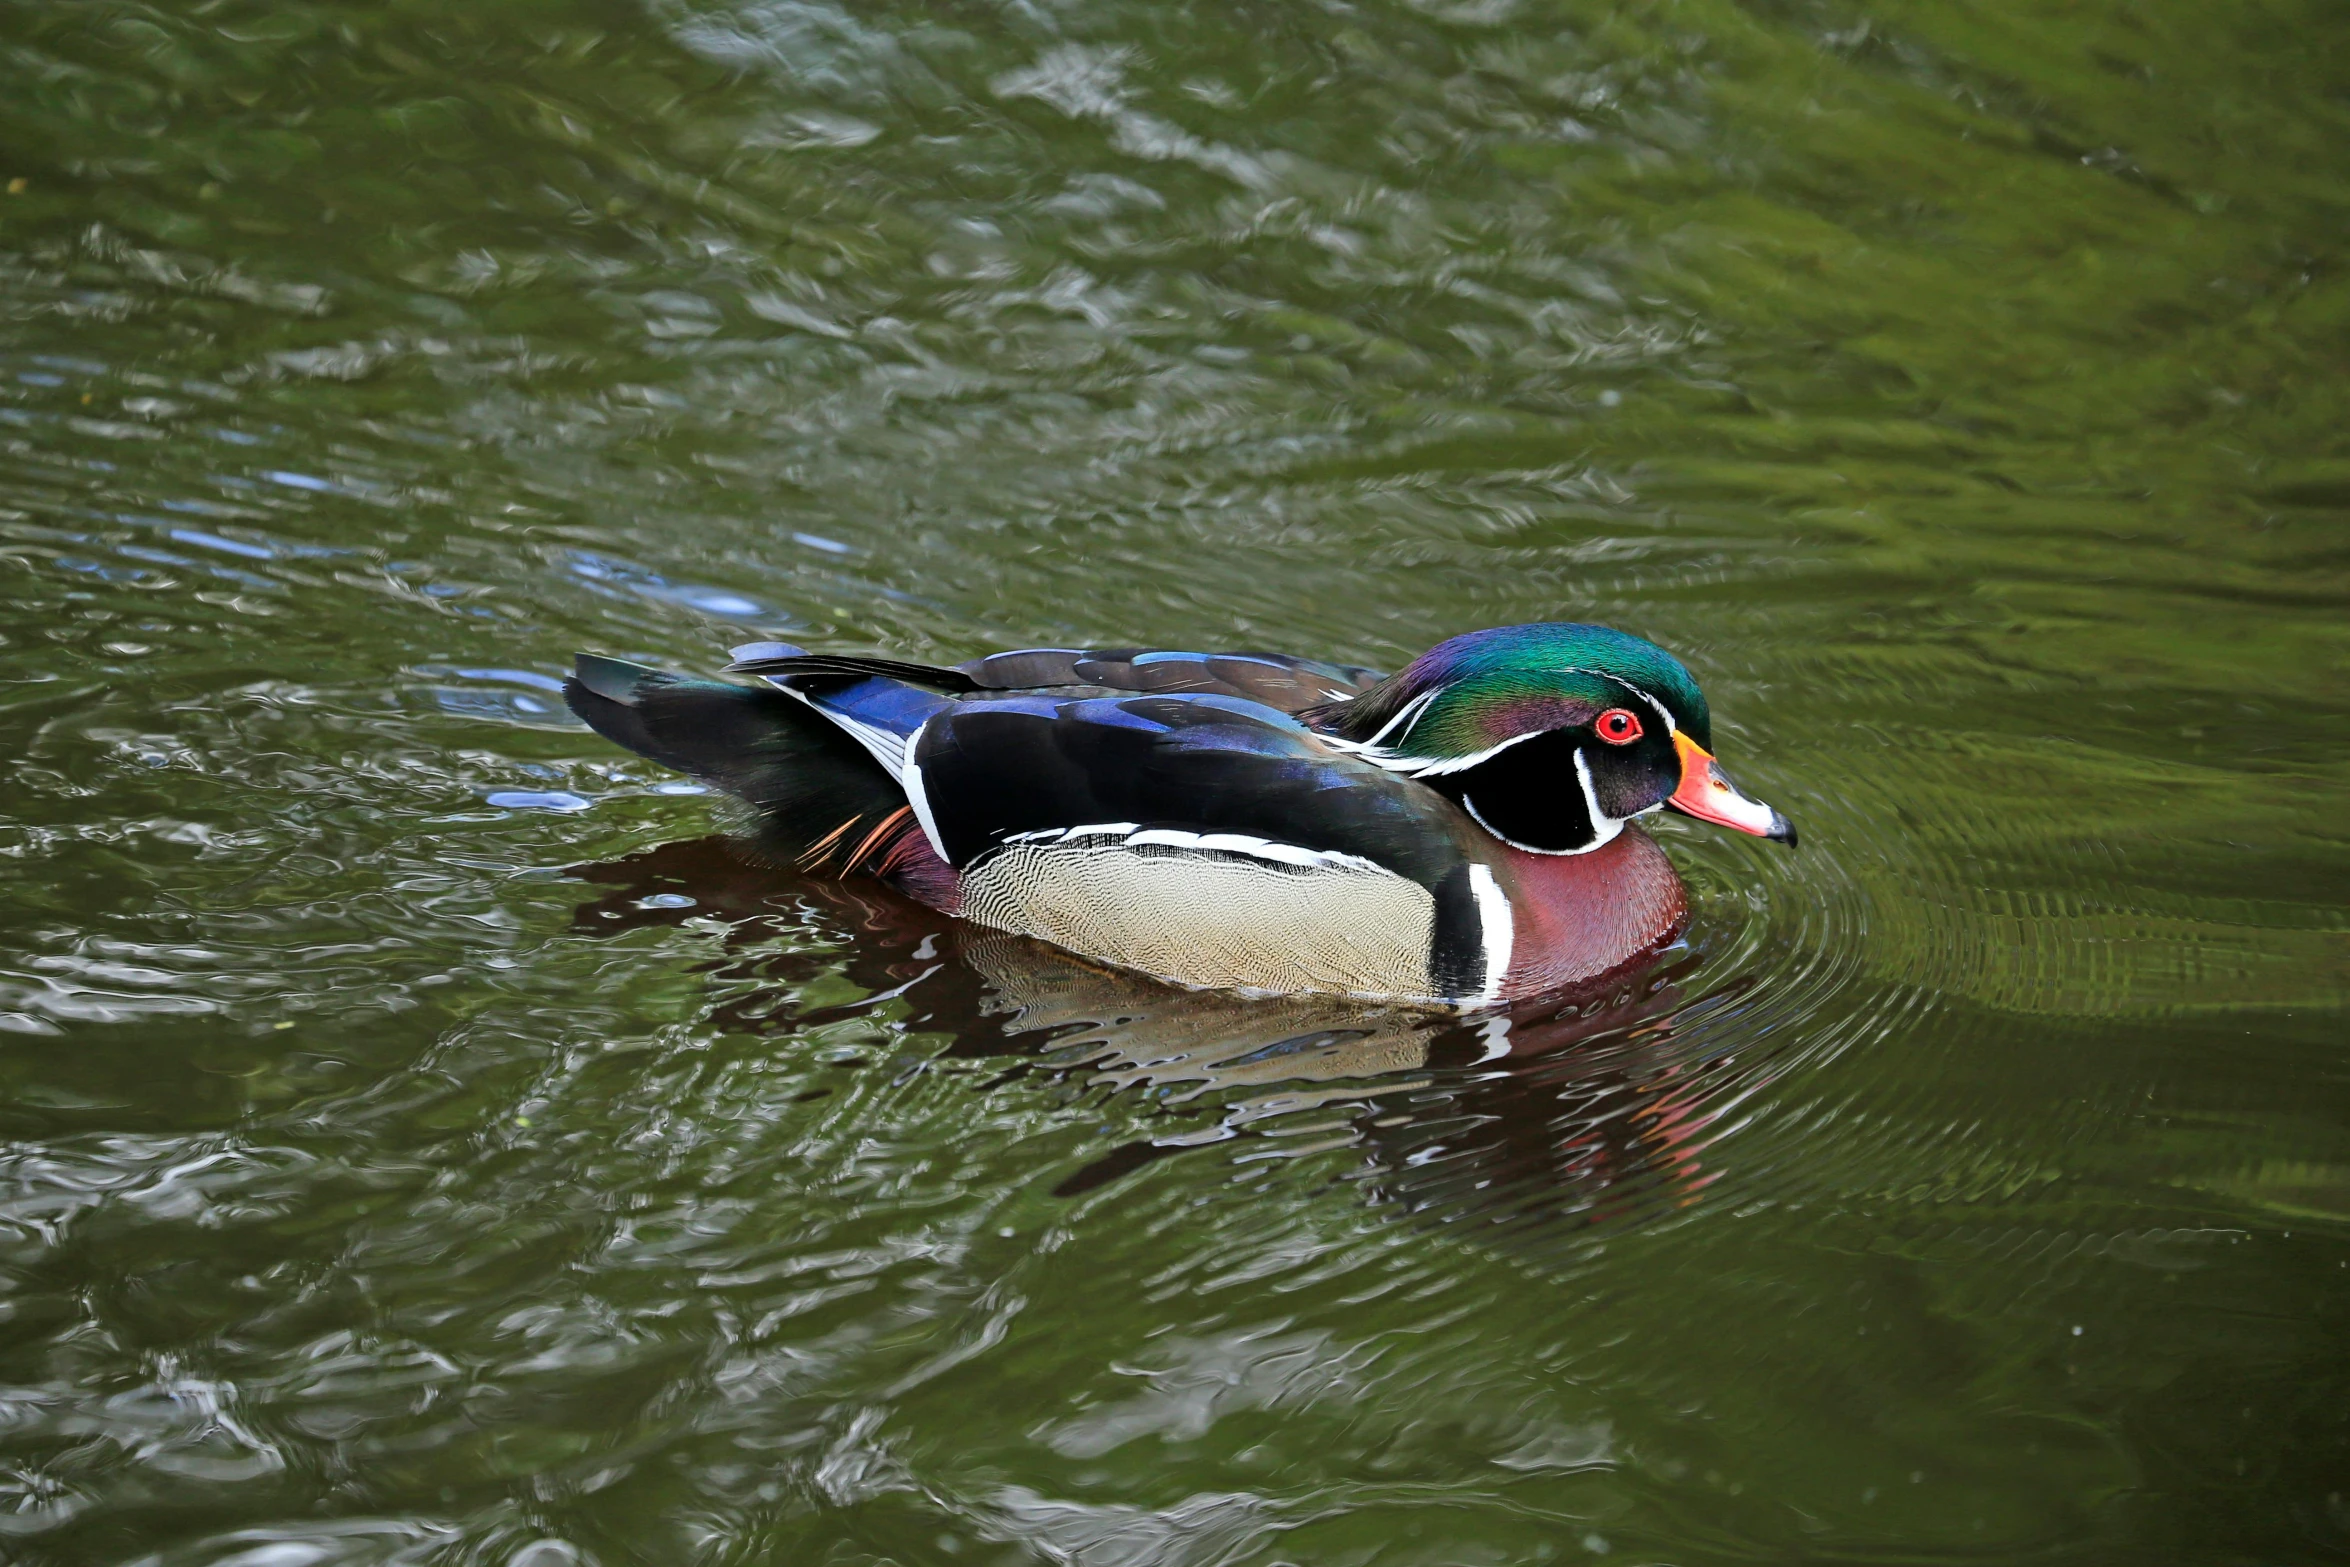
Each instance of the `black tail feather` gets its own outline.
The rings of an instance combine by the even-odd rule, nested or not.
[[[907,802],[903,790],[855,741],[796,699],[775,689],[690,678],[599,655],[581,654],[563,692],[573,712],[603,736],[666,767],[702,779],[748,802],[759,814],[761,849],[786,860],[829,859],[835,846],[854,847]]]
[[[773,677],[804,675],[889,679],[937,690],[960,694],[981,690],[979,683],[962,670],[875,657],[794,652],[778,656],[765,654],[757,645],[737,650],[738,655],[758,652],[762,656],[740,657],[728,667],[730,671]]]

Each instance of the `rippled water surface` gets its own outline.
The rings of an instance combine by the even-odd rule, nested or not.
[[[1540,1562],[2324,1562],[2350,1553],[2350,22],[2331,0],[2015,3],[1074,0],[12,3],[0,40],[0,1560],[51,1564],[1078,1564],[1082,1567],[1507,1567]],[[1659,829],[1695,893],[1689,941],[1636,980],[1495,1021],[1159,991],[885,898],[745,865],[718,804],[572,723],[555,685],[578,647],[708,670],[751,634],[945,660],[1031,643],[1276,649],[1389,667],[1459,629],[1538,618],[1603,619],[1664,641],[1705,680],[1730,766],[1802,825],[1799,853],[1676,822]]]

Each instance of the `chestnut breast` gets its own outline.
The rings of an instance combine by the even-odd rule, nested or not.
[[[1488,859],[1509,899],[1513,920],[1511,960],[1499,999],[1524,999],[1597,977],[1623,967],[1672,942],[1687,922],[1687,901],[1683,884],[1665,852],[1636,826],[1627,826],[1609,843],[1579,856],[1532,854],[1493,842]]]

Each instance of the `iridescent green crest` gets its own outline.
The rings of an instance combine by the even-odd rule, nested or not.
[[[1711,749],[1710,715],[1703,695],[1687,668],[1655,643],[1608,627],[1577,623],[1539,623],[1474,632],[1440,643],[1395,676],[1332,716],[1337,732],[1397,755],[1446,760],[1470,757],[1524,735],[1585,723],[1611,707],[1631,707],[1649,720],[1661,705],[1674,726]]]

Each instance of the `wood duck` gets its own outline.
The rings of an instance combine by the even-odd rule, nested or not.
[[[1685,666],[1651,642],[1603,626],[1549,623],[1477,631],[1442,642],[1395,675],[1283,655],[1046,648],[997,653],[950,668],[758,643],[734,649],[732,669],[759,684],[694,679],[583,653],[565,695],[582,720],[617,743],[748,801],[764,851],[821,875],[872,874],[938,910],[1183,985],[1274,994],[1327,993],[1478,1009],[1590,980],[1635,962],[1676,938],[1687,916],[1683,887],[1668,858],[1632,821],[1661,807],[1792,845],[1797,834],[1781,814],[1744,796],[1713,761],[1708,704]]]

